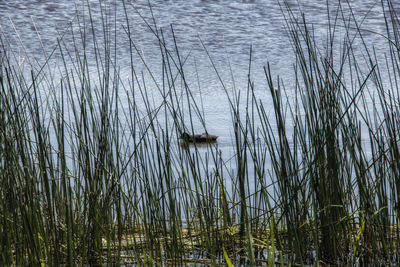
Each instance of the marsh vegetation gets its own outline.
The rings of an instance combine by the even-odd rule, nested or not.
[[[130,77],[122,80],[118,61],[115,56],[120,32],[112,27],[113,15],[104,11],[103,25],[92,25],[90,4],[69,30],[73,37],[69,43],[58,35],[57,44],[44,62],[29,61],[22,69],[17,51],[4,35],[0,36],[0,231],[1,246],[0,261],[2,266],[39,265],[53,266],[168,265],[283,265],[399,265],[400,231],[399,230],[400,158],[399,134],[400,30],[396,10],[388,0],[381,3],[386,33],[387,54],[377,54],[373,47],[363,41],[364,34],[378,34],[364,29],[352,15],[343,19],[340,4],[325,26],[326,40],[315,40],[314,27],[305,16],[298,16],[285,1],[281,2],[282,14],[295,59],[292,63],[295,80],[291,85],[272,75],[273,67],[267,64],[264,69],[265,81],[263,94],[268,94],[273,106],[266,106],[254,90],[252,60],[253,52],[249,43],[247,83],[245,88],[228,87],[221,77],[220,84],[230,106],[226,113],[231,117],[232,141],[235,152],[232,158],[224,158],[217,144],[181,146],[178,140],[183,132],[194,134],[194,120],[207,132],[207,122],[203,116],[202,101],[185,77],[185,55],[180,54],[179,39],[175,38],[174,29],[180,25],[165,29],[155,27],[157,18],[143,21],[153,33],[159,47],[160,73],[154,74],[137,46],[131,29],[130,14],[137,11],[132,3],[122,1],[126,22],[123,33],[129,39]],[[55,57],[60,61],[56,76],[50,68],[49,62]],[[219,72],[205,44],[203,48],[218,76]],[[135,69],[137,57],[145,65],[144,71]],[[172,38],[164,38],[166,29],[172,33]],[[158,94],[157,104],[153,100],[153,94]],[[143,76],[150,77],[150,84]]]

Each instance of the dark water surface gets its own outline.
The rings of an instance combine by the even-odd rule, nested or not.
[[[266,107],[272,105],[264,75],[263,66],[270,62],[273,75],[280,75],[290,93],[294,83],[293,68],[295,57],[285,27],[285,21],[279,0],[221,0],[217,1],[207,0],[151,0],[151,5],[158,29],[162,28],[166,39],[173,51],[172,24],[182,58],[188,57],[184,66],[186,78],[195,97],[201,103],[209,132],[220,136],[218,145],[228,158],[234,149],[232,145],[232,124],[229,105],[225,92],[199,39],[201,39],[211,56],[228,90],[233,90],[234,86],[245,95],[247,84],[250,45],[253,51],[252,74],[256,92]],[[43,62],[57,44],[57,39],[62,37],[67,44],[72,41],[71,29],[78,33],[78,21],[82,22],[83,6],[82,1],[67,1],[26,0],[4,1],[0,2],[0,20],[1,30],[11,44],[15,52],[21,56],[17,59],[23,65],[33,61]],[[157,39],[138,13],[154,27],[148,2],[147,0],[125,1],[128,11],[129,23],[134,41],[152,72],[158,79],[161,75],[161,59]],[[109,23],[117,30],[117,58],[122,80],[128,82],[130,78],[130,62],[129,41],[126,34],[126,19],[121,1],[96,1],[90,1],[94,25],[98,25],[97,30],[101,33],[102,16],[108,17]],[[378,54],[387,52],[385,39],[373,32],[385,34],[385,26],[380,1],[358,0],[342,4],[343,16],[337,19],[342,23],[353,16],[365,30],[364,35],[365,41],[375,47]],[[315,35],[320,37],[322,49],[327,31],[328,16],[327,8],[333,13],[337,8],[337,1],[329,1],[329,8],[326,1],[302,0],[289,2],[296,14],[304,13],[308,23],[314,23]],[[149,90],[154,90],[154,103],[160,102],[157,91],[139,57],[135,55],[135,66],[138,71],[143,71]],[[61,60],[57,52],[53,55],[51,64],[54,77],[60,75],[57,70]],[[194,120],[196,131],[203,131],[199,121]],[[99,12],[102,5],[107,12]],[[343,34],[338,28],[338,37]],[[91,30],[87,24],[87,32]]]

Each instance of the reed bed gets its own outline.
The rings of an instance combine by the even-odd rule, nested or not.
[[[71,27],[72,45],[59,36],[57,45],[44,63],[30,64],[28,70],[18,65],[17,55],[4,35],[0,37],[0,214],[1,266],[60,266],[102,266],[229,265],[267,266],[338,265],[359,266],[399,264],[399,215],[400,171],[399,133],[400,125],[399,102],[399,22],[391,1],[382,1],[387,30],[386,39],[390,54],[378,55],[363,40],[364,31],[353,16],[342,25],[340,6],[329,20],[324,48],[314,36],[313,26],[293,12],[284,1],[280,4],[296,59],[293,70],[296,81],[290,88],[271,74],[272,66],[265,66],[265,92],[272,98],[273,114],[257,96],[251,74],[252,51],[249,50],[248,88],[230,91],[221,80],[229,104],[232,121],[235,171],[230,171],[216,144],[183,146],[176,142],[181,133],[194,131],[193,120],[200,120],[207,131],[200,104],[193,95],[184,71],[185,59],[179,52],[177,39],[166,40],[162,30],[148,24],[158,42],[162,74],[158,79],[142,57],[130,28],[130,12],[136,12],[130,2],[121,2],[126,14],[125,34],[129,38],[131,61],[129,83],[122,80],[116,54],[117,31],[112,26],[113,15],[104,15],[103,25],[92,25],[90,4],[83,13],[88,20],[77,20],[77,27]],[[137,71],[133,55],[139,56],[153,81],[147,84],[142,72]],[[56,53],[61,60],[59,79],[51,74],[49,63]],[[158,104],[153,103],[150,95],[153,89],[161,96]],[[338,29],[346,33],[339,39],[335,34]],[[353,47],[356,39],[364,45]],[[245,106],[241,104],[240,97],[246,97]],[[203,46],[214,67],[213,58]]]

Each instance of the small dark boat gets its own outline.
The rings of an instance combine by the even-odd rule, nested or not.
[[[213,135],[211,135],[206,133],[190,135],[188,133],[184,132],[181,136],[180,139],[184,140],[186,142],[195,142],[199,143],[210,142],[215,142],[218,137],[219,136]]]

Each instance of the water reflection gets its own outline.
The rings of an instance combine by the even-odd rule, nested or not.
[[[251,79],[254,83],[254,92],[267,109],[272,103],[268,92],[263,68],[269,61],[274,76],[279,76],[288,89],[288,96],[291,97],[294,85],[293,67],[295,60],[279,2],[266,0],[238,0],[234,1],[222,0],[163,1],[159,0],[151,1],[152,14],[147,0],[125,1],[129,22],[127,22],[122,1],[89,1],[93,17],[83,16],[82,1],[17,1],[0,1],[0,21],[1,29],[13,49],[21,51],[21,59],[33,57],[41,64],[46,61],[46,55],[51,54],[60,37],[71,49],[76,45],[90,55],[87,59],[89,68],[96,66],[97,55],[92,45],[95,36],[102,38],[105,34],[102,30],[102,22],[105,13],[110,15],[108,21],[111,32],[116,30],[115,50],[120,80],[124,85],[120,88],[128,88],[132,82],[131,57],[137,73],[141,74],[146,85],[146,92],[153,97],[152,102],[157,104],[163,99],[157,88],[162,88],[162,62],[158,40],[148,25],[156,29],[162,29],[168,47],[176,58],[177,48],[181,57],[185,58],[184,69],[186,84],[177,85],[178,94],[184,99],[187,95],[183,87],[188,86],[196,101],[201,104],[201,111],[207,126],[207,130],[221,136],[218,146],[229,159],[234,154],[235,149],[231,142],[233,125],[230,112],[230,104],[227,97],[242,91],[242,97],[239,103],[242,114],[246,117],[246,100],[245,93],[248,86],[249,52],[252,45]],[[352,16],[362,23],[362,28],[366,30],[363,42],[374,45],[376,53],[384,54],[386,50],[386,40],[371,32],[385,33],[383,16],[380,6],[376,1],[354,1],[342,6],[343,17],[337,19],[345,22]],[[305,1],[286,1],[300,19],[302,12],[312,25],[317,38],[326,35],[327,12],[320,12],[328,8],[333,13],[339,9],[338,2],[328,3],[321,1],[303,0]],[[62,77],[63,73],[56,73],[62,55],[57,51],[52,54],[54,77]],[[204,131],[201,120],[194,118],[193,123],[194,131]],[[85,31],[85,43],[74,44],[75,38]],[[93,79],[96,84],[101,80],[93,67]],[[129,24],[134,40],[128,39],[126,30]],[[132,41],[140,52],[132,54],[130,47]],[[339,39],[347,33],[337,28]],[[211,57],[218,74],[209,60],[205,48]],[[128,104],[128,99],[122,99],[123,110]],[[354,38],[354,50],[361,40]],[[189,107],[182,102],[178,103],[187,111]],[[196,144],[198,148],[205,149],[207,145]],[[137,103],[140,109],[144,110],[144,103]],[[73,69],[74,65],[70,62],[66,69]],[[184,145],[181,147],[190,150],[191,146]],[[91,20],[96,27],[90,27]],[[175,48],[173,32],[177,43]],[[106,13],[99,12],[102,7]],[[321,37],[321,44],[326,40]]]

